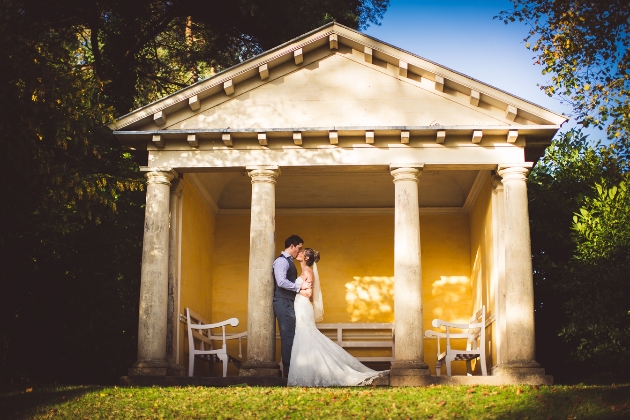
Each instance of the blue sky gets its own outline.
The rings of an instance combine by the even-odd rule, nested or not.
[[[501,21],[492,19],[502,10],[510,10],[513,6],[509,0],[472,0],[468,1],[456,0],[390,0],[390,6],[384,16],[381,26],[371,26],[364,33],[506,91],[556,112],[570,114],[570,108],[561,104],[557,98],[550,98],[539,89],[537,83],[543,84],[549,80],[551,76],[541,74],[542,67],[533,65],[533,53],[525,48],[524,39],[527,35],[528,29],[525,24],[516,22],[506,25]]]

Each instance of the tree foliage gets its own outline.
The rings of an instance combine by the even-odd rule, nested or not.
[[[189,0],[86,1],[0,0],[0,57],[3,75],[0,85],[0,147],[5,158],[2,165],[4,202],[0,209],[0,255],[3,271],[0,288],[0,384],[30,381],[45,382],[57,381],[110,382],[124,374],[135,358],[144,197],[143,180],[131,156],[123,151],[105,125],[118,116],[163,96],[332,20],[357,28],[378,22],[387,8],[388,0],[340,0],[201,2]]]
[[[630,4],[624,0],[512,0],[514,6],[512,10],[502,12],[498,17],[506,23],[518,21],[527,23],[530,28],[526,46],[536,54],[535,63],[542,66],[542,73],[551,75],[551,82],[540,87],[550,96],[558,96],[570,104],[574,112],[574,117],[586,127],[595,126],[606,130],[609,137],[625,147],[628,153],[630,121],[630,48]]]
[[[627,365],[630,334],[629,296],[630,292],[628,249],[628,224],[624,223],[630,213],[626,192],[628,161],[615,145],[594,144],[578,130],[571,130],[560,135],[549,148],[528,179],[537,322],[536,329],[539,360],[560,379],[575,378],[577,372],[584,376],[600,371],[612,372]],[[580,369],[576,369],[575,362],[582,362]]]
[[[524,22],[529,29],[525,47],[535,53],[534,61],[551,80],[540,87],[547,95],[557,97],[572,107],[572,117],[584,127],[594,126],[606,131],[607,144],[590,141],[579,129],[561,133],[529,176],[531,227],[537,313],[537,341],[540,346],[539,356],[544,365],[561,376],[575,376],[575,362],[584,362],[579,371],[584,374],[593,373],[593,369],[613,370],[627,365],[629,329],[627,301],[630,287],[626,244],[628,206],[624,200],[630,154],[630,48],[630,4],[620,0],[512,0],[513,8],[496,16],[505,23]]]
[[[213,72],[224,69],[333,20],[354,28],[365,28],[371,23],[378,23],[387,7],[389,0],[313,0],[301,1],[279,0],[248,0],[213,2],[204,2],[189,0],[135,0],[131,2],[116,0],[104,0],[97,2],[87,2],[79,0],[66,0],[62,5],[46,0],[27,0],[19,3],[23,14],[36,21],[48,21],[54,29],[71,27],[81,36],[85,49],[80,65],[92,69],[102,85],[108,103],[113,104],[118,114],[123,114],[192,83]]]
[[[561,334],[565,339],[575,342],[576,346],[574,353],[578,360],[589,361],[611,368],[623,366],[630,370],[630,365],[627,361],[630,357],[630,279],[628,275],[630,271],[630,195],[628,189],[630,174],[626,172],[618,184],[604,178],[593,187],[594,195],[584,199],[583,204],[573,218],[574,237],[577,245],[572,267],[577,282],[564,284],[565,289],[579,287],[579,291],[570,290],[572,296],[565,304],[566,310],[571,316],[569,322],[561,329]],[[588,302],[589,311],[584,311],[584,302]]]

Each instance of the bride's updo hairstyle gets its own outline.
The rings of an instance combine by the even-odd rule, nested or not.
[[[309,267],[320,260],[320,253],[317,251],[311,248],[304,248],[304,255],[306,258],[306,263]]]

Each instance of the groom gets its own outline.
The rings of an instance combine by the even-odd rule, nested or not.
[[[277,259],[273,262],[273,274],[275,285],[273,303],[274,312],[277,320],[280,331],[281,343],[281,352],[284,377],[288,377],[288,373],[290,368],[291,354],[295,332],[296,324],[296,320],[294,308],[294,301],[297,294],[303,289],[307,289],[312,287],[311,282],[304,282],[300,285],[295,284],[297,277],[297,270],[293,262],[303,247],[303,241],[298,235],[293,235],[285,240],[285,249]]]

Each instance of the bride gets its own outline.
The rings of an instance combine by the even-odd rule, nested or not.
[[[303,290],[296,296],[294,304],[296,320],[296,328],[288,378],[288,386],[359,386],[371,384],[374,379],[380,376],[386,375],[389,371],[379,372],[366,367],[335,343],[322,334],[316,327],[315,322],[323,320],[323,304],[316,263],[320,258],[319,253],[311,248],[305,248],[296,258],[301,264],[302,274],[296,279],[296,284],[308,280],[312,281],[313,288]]]

